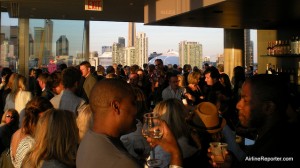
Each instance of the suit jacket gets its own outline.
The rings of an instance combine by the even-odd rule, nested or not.
[[[88,98],[89,98],[92,87],[94,86],[97,81],[97,79],[91,74],[89,74],[86,78],[83,85],[84,90]]]
[[[68,90],[63,90],[60,94],[53,97],[50,101],[54,107],[54,108],[59,109],[72,111],[73,112],[78,116],[78,113],[86,106],[86,102],[81,98],[75,95],[72,91]]]
[[[54,94],[48,89],[44,89],[42,92],[41,97],[43,97],[49,100],[51,100],[54,96]]]

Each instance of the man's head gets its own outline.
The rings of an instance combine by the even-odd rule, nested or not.
[[[139,81],[139,75],[136,73],[131,73],[129,76],[129,83],[133,85],[133,86],[137,86]]]
[[[179,83],[178,76],[175,74],[171,74],[169,77],[169,84],[172,90],[173,89],[174,90],[178,89],[179,85]]]
[[[65,89],[67,88],[72,89],[76,89],[78,84],[79,84],[80,78],[81,80],[81,71],[75,67],[69,67],[65,69],[64,69],[62,73],[62,82]]]
[[[164,67],[164,65],[162,59],[156,59],[155,62],[155,66],[159,69],[163,69]]]
[[[62,82],[62,72],[58,71],[53,71],[55,72],[51,73],[47,80],[47,84],[46,85],[56,94],[60,94],[61,92],[64,88]]]
[[[280,76],[263,74],[259,74],[261,75],[256,75],[247,79],[242,87],[241,100],[237,103],[236,107],[239,111],[239,118],[241,125],[245,127],[256,128],[260,128],[267,123],[273,123],[282,120],[286,119],[286,111],[288,103],[288,94],[289,94],[287,85],[288,81],[284,81]]]
[[[136,100],[134,92],[130,84],[126,83],[124,80],[118,79],[104,79],[95,84],[91,92],[89,104],[93,113],[94,120],[94,124],[93,129],[105,126],[106,128],[108,124],[111,130],[109,131],[115,132],[114,135],[119,136],[135,131],[136,127],[136,117],[137,111]],[[107,125],[104,124],[107,123]]]
[[[82,74],[83,77],[86,77],[90,74],[91,70],[91,65],[88,61],[84,61],[80,63],[80,70]]]
[[[39,86],[43,89],[47,88],[46,87],[47,81],[49,74],[47,73],[43,73],[39,75],[37,79]]]
[[[211,86],[215,84],[218,80],[219,82],[220,74],[218,70],[218,69],[213,66],[209,67],[204,71],[205,78],[205,82],[206,80],[207,85]]]

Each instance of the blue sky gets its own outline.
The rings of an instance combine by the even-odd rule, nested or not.
[[[179,42],[184,40],[198,42],[203,45],[203,56],[210,56],[212,61],[215,61],[216,56],[219,54],[223,54],[223,48],[224,36],[223,29],[219,28],[201,28],[197,27],[155,26],[144,25],[141,23],[136,23],[136,32],[144,32],[148,38],[148,48],[149,54],[153,52],[165,53],[169,50],[178,51],[178,46]],[[128,22],[110,22],[90,21],[90,51],[97,51],[101,54],[101,46],[111,46],[113,43],[118,41],[118,37],[124,37],[127,45],[128,33]],[[53,43],[58,39],[60,35],[66,35],[69,40],[71,53],[73,54],[82,50],[83,26],[83,21],[75,21],[53,20],[54,22]],[[1,25],[17,25],[17,19],[8,19],[9,16],[1,14]],[[30,30],[33,31],[33,27],[44,27],[44,20],[38,19],[30,19]],[[251,31],[251,39],[256,43],[256,31]],[[254,49],[254,53],[256,53],[256,46]],[[256,63],[256,55],[254,55]]]
[[[179,42],[184,40],[198,42],[203,45],[203,56],[215,56],[223,53],[223,42],[224,40],[223,29],[213,28],[206,28],[184,27],[153,26],[145,25],[141,23],[136,23],[136,32],[144,32],[148,38],[148,47],[149,53],[156,52],[166,53],[169,50],[173,50],[178,51],[178,46]],[[90,41],[94,41],[94,43],[90,44],[92,49],[97,48],[103,45],[110,45],[118,40],[118,37],[125,37],[126,41],[128,38],[128,23],[104,22],[91,22],[91,28],[90,33],[94,35],[90,37]],[[111,32],[109,33],[101,33],[103,32]],[[127,40],[126,43],[127,46]]]

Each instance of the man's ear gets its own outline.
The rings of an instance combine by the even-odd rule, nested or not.
[[[271,101],[265,101],[263,105],[263,112],[264,110],[265,114],[270,115],[272,115],[276,109],[277,108],[275,103]]]
[[[111,106],[114,110],[115,111],[119,113],[120,112],[119,107],[120,105],[118,101],[114,100],[111,102]]]

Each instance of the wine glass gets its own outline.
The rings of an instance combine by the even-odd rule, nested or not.
[[[133,147],[134,152],[137,156],[136,157],[139,162],[143,165],[145,163],[146,159],[149,155],[149,150],[150,148],[147,142],[143,137],[139,135],[136,135],[134,136]]]
[[[145,113],[144,116],[144,121],[142,131],[143,136],[147,138],[148,137],[159,139],[163,136],[163,129],[160,129],[160,125],[161,123],[160,116],[157,114],[152,112],[150,113]],[[151,159],[147,160],[147,165],[150,167],[157,167],[161,165],[162,164],[162,160],[156,159],[155,156],[154,148],[151,147],[152,158],[150,154],[150,158]]]

